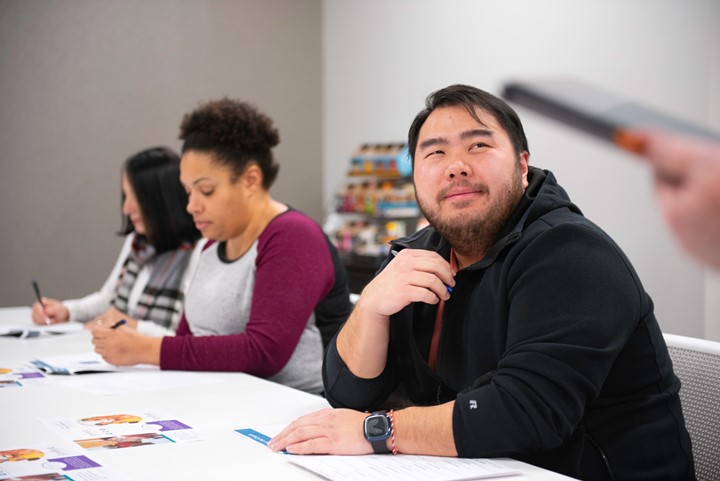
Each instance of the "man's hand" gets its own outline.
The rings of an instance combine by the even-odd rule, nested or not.
[[[380,317],[386,317],[396,313],[412,302],[421,302],[429,304],[436,304],[442,299],[446,300],[451,296],[447,288],[455,286],[454,273],[448,262],[435,252],[417,249],[402,249],[381,273],[376,276],[364,289],[358,303],[364,304],[364,313]]]
[[[364,419],[369,414],[348,409],[335,409],[327,408],[298,418],[272,439],[268,445],[273,451],[286,451],[293,454],[337,454],[350,455],[373,454],[372,445],[364,438],[363,427]]]
[[[372,445],[365,439],[363,431],[364,419],[370,414],[348,409],[331,409],[327,408],[301,417],[294,421],[270,441],[268,445],[273,451],[285,450],[293,454],[323,454],[352,455],[373,454]],[[393,412],[396,447],[400,453],[448,456],[457,456],[452,427],[454,401],[435,406],[412,407]],[[392,440],[388,441],[388,448],[392,448]]]
[[[404,249],[364,288],[353,312],[339,333],[337,339],[337,351],[350,371],[356,376],[370,380],[384,371],[387,359],[387,348],[389,340],[389,316],[396,313],[411,303],[416,302],[435,304],[441,299],[447,299],[451,296],[447,288],[455,285],[454,277],[455,273],[448,262],[435,252],[415,249]]]

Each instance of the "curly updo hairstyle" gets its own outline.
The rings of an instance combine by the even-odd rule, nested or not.
[[[255,162],[263,174],[263,187],[268,190],[276,178],[279,168],[273,157],[271,149],[279,143],[279,132],[273,125],[272,119],[250,104],[225,97],[221,99],[202,104],[192,112],[185,114],[181,123],[179,139],[183,141],[182,152],[194,151],[211,154],[217,162],[232,169],[234,182],[243,172],[249,163]]]

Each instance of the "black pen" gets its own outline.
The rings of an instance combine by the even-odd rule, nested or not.
[[[43,303],[38,283],[34,280],[32,280],[32,285],[37,299],[42,308],[45,319],[46,324],[48,325],[50,324],[50,320],[48,317],[45,304]]]
[[[124,319],[122,319],[118,321],[111,326],[110,329],[115,329],[125,324],[126,324],[127,321]]]

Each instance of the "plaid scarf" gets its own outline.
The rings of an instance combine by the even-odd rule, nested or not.
[[[143,239],[136,237],[131,250],[123,265],[113,299],[111,303],[114,307],[136,319],[143,320],[150,320],[164,327],[170,327],[173,318],[179,317],[183,306],[184,294],[181,290],[181,282],[193,251],[193,245],[185,244],[174,250],[155,255],[155,249]],[[151,270],[150,278],[140,297],[137,305],[132,312],[128,312],[128,299],[139,273],[147,265]]]

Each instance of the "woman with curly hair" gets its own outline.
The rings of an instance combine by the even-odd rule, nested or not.
[[[167,147],[154,147],[137,152],[124,162],[121,172],[122,206],[123,223],[119,234],[126,237],[114,267],[100,290],[81,298],[63,301],[44,297],[42,306],[37,301],[32,308],[32,319],[37,325],[73,321],[85,323],[112,325],[121,319],[126,319],[126,325],[146,334],[160,335],[175,332],[183,310],[184,294],[200,251],[196,244],[200,235],[185,207],[188,197],[179,181],[180,161],[179,155]]]
[[[323,341],[328,342],[351,311],[347,276],[334,248],[317,224],[307,216],[272,198],[268,192],[279,170],[270,150],[279,143],[279,135],[271,119],[247,103],[225,98],[199,106],[183,118],[180,137],[183,142],[180,179],[189,196],[187,208],[202,235],[211,240],[202,254],[194,278],[186,296],[185,311],[176,336],[159,338],[145,337],[129,329],[95,328],[93,332],[96,349],[108,362],[118,365],[143,363],[160,365],[161,369],[246,372],[313,393],[322,392],[321,371]]]

